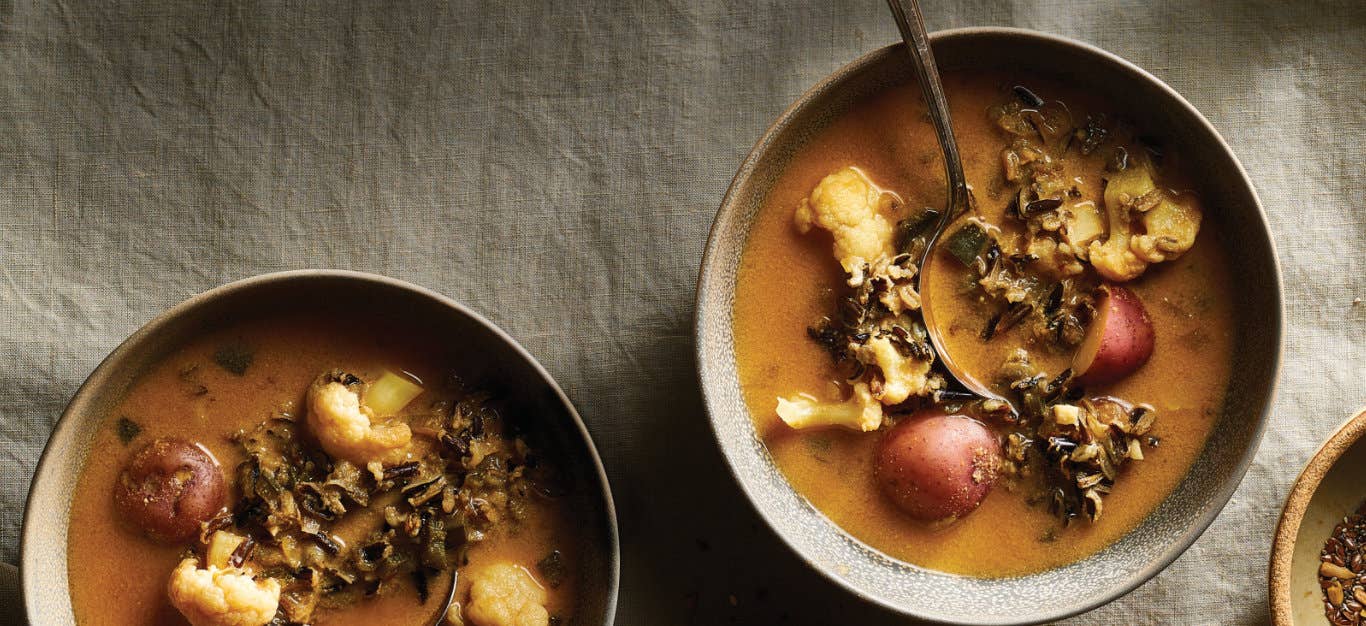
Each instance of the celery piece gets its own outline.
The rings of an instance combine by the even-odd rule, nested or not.
[[[378,417],[385,417],[395,415],[405,407],[423,391],[422,387],[408,377],[386,371],[366,390],[365,403],[374,413]]]

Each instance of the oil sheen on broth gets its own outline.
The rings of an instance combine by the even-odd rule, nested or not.
[[[167,578],[187,551],[187,545],[164,545],[149,539],[121,518],[110,493],[126,463],[142,442],[161,437],[177,437],[200,444],[216,458],[229,484],[227,503],[236,502],[240,494],[231,477],[245,456],[228,437],[237,430],[250,429],[285,404],[304,407],[304,391],[319,373],[341,365],[368,381],[385,371],[410,372],[421,380],[436,381],[448,373],[447,364],[431,340],[379,318],[311,314],[279,316],[248,322],[203,337],[171,354],[140,376],[93,441],[92,452],[75,488],[68,541],[68,575],[77,622],[83,626],[143,624],[182,625],[187,622],[167,600]],[[549,615],[572,616],[575,586],[572,575],[552,589],[535,565],[553,550],[560,550],[568,564],[574,559],[570,522],[561,504],[542,500],[531,502],[527,520],[513,531],[494,533],[468,550],[465,562],[455,564],[463,574],[497,562],[521,564],[546,590]],[[329,626],[429,623],[449,578],[429,581],[434,597],[422,603],[410,578],[396,577],[382,593],[340,610],[319,610],[313,623]],[[249,345],[254,349],[250,365],[240,376],[215,365],[215,351],[225,345]],[[346,522],[353,527],[374,526],[383,517],[379,511],[363,509],[350,512]],[[121,442],[116,419],[131,418],[142,429],[130,443]],[[456,598],[466,598],[470,588],[468,576],[462,576]],[[343,540],[360,541],[339,524],[333,531]],[[433,392],[427,391],[413,403],[431,402]]]
[[[1113,395],[1152,405],[1159,416],[1151,434],[1160,445],[1144,449],[1145,459],[1123,467],[1098,522],[1076,521],[1065,528],[1046,507],[998,485],[975,512],[943,528],[909,519],[875,488],[873,459],[881,434],[836,428],[793,430],[775,415],[775,399],[803,391],[834,400],[840,398],[840,375],[826,351],[808,336],[807,327],[835,310],[845,286],[843,272],[831,255],[831,236],[821,230],[800,234],[793,221],[794,209],[828,173],[855,165],[880,186],[904,199],[901,211],[945,206],[942,157],[916,88],[902,85],[861,102],[810,141],[788,166],[761,207],[742,258],[733,313],[736,358],[744,397],[758,432],[793,487],[845,531],[884,553],[918,565],[948,572],[987,577],[1021,575],[1071,563],[1100,550],[1131,530],[1173,490],[1195,460],[1221,411],[1231,363],[1233,314],[1222,241],[1213,227],[1202,228],[1193,248],[1176,260],[1149,267],[1141,278],[1125,284],[1144,301],[1157,341],[1150,360],[1135,373],[1115,383],[1087,388],[1087,393]],[[1008,142],[986,111],[1010,97],[1011,86],[1024,81],[1070,107],[1073,116],[1110,109],[1091,94],[1039,77],[948,73],[946,85],[966,173],[984,219],[999,225],[1011,192],[1003,190],[1002,151]],[[1020,327],[989,343],[979,336],[991,313],[962,289],[966,273],[941,254],[929,262],[927,288],[936,299],[935,310],[954,358],[974,371],[992,371],[1024,337]],[[1179,155],[1168,154],[1158,183],[1182,191],[1193,187],[1180,176]],[[1071,355],[1033,351],[1036,365],[1055,373],[1067,367]],[[1080,191],[1093,198],[1101,193],[1099,176],[1079,178]],[[1097,153],[1079,162],[1081,169],[1102,170]]]

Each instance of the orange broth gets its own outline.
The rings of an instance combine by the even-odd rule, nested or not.
[[[189,546],[157,544],[122,520],[115,507],[112,491],[121,470],[142,444],[158,437],[177,437],[201,444],[215,456],[229,482],[230,502],[237,500],[231,477],[244,456],[228,436],[240,429],[249,429],[286,403],[301,408],[305,390],[319,373],[339,365],[369,381],[385,370],[409,372],[422,380],[437,380],[447,369],[433,341],[379,319],[355,319],[336,314],[287,316],[248,322],[199,338],[158,363],[138,379],[95,438],[91,454],[75,488],[68,540],[68,567],[70,590],[78,624],[83,626],[145,624],[170,626],[188,624],[167,601],[167,580]],[[555,548],[572,560],[568,512],[544,501],[533,501],[530,518],[513,532],[496,534],[468,550],[469,568],[503,560],[519,564],[540,581],[534,564]],[[374,624],[429,624],[449,579],[431,580],[432,598],[421,604],[412,582],[401,576],[380,595],[339,610],[319,609],[314,622],[320,626],[368,626]],[[230,341],[254,347],[254,359],[241,377],[215,365],[213,351]],[[575,597],[572,579],[549,591],[550,615],[571,616]],[[373,507],[350,512],[337,531],[345,539],[345,526],[363,527],[382,515]],[[116,432],[117,418],[127,416],[144,430],[126,446]],[[437,398],[428,390],[412,404],[428,403]],[[469,583],[462,578],[456,598],[465,598]]]
[[[974,513],[938,531],[904,516],[878,492],[873,475],[873,456],[880,434],[834,429],[796,432],[775,415],[776,398],[804,391],[829,400],[840,400],[839,378],[829,355],[807,336],[807,327],[836,310],[837,298],[847,290],[827,232],[799,233],[792,220],[795,207],[827,174],[851,164],[860,168],[878,185],[900,195],[906,208],[943,207],[946,198],[942,158],[917,88],[911,85],[894,88],[861,102],[810,141],[788,166],[759,210],[742,258],[733,313],[735,351],[743,394],[758,433],[794,488],[847,533],[890,556],[932,569],[982,577],[1022,575],[1068,564],[1101,550],[1131,530],[1173,490],[1196,459],[1221,411],[1232,361],[1233,303],[1223,244],[1207,218],[1194,247],[1178,260],[1150,267],[1142,277],[1127,284],[1145,303],[1158,339],[1151,360],[1133,375],[1111,386],[1087,388],[1090,395],[1113,395],[1152,405],[1159,414],[1153,433],[1161,445],[1143,450],[1147,458],[1124,468],[1098,522],[1077,521],[1066,528],[1042,505],[1030,506],[1023,495],[998,486]],[[950,73],[944,78],[967,177],[985,219],[999,225],[1009,196],[1001,169],[1001,151],[1009,141],[989,120],[987,108],[1005,101],[1022,76]],[[965,272],[933,258],[926,272],[937,317],[956,360],[967,363],[972,371],[992,371],[1025,336],[1022,327],[988,344],[978,338],[990,312],[961,290]],[[1022,77],[1050,98],[1064,101],[1078,120],[1081,112],[1108,110],[1091,93],[1034,77]],[[1054,374],[1066,367],[1071,355],[1048,354],[1029,346],[1036,363]],[[1159,174],[1165,186],[1186,189],[1173,155]],[[1087,198],[1101,202],[1101,181],[1093,173],[1077,185]],[[1081,168],[1101,172],[1097,154]]]

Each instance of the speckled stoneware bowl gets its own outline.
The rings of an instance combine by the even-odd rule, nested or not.
[[[228,284],[188,299],[148,323],[115,349],[82,385],[57,424],[41,458],[29,494],[21,539],[21,573],[25,607],[31,626],[65,625],[75,623],[68,588],[67,533],[72,490],[97,430],[140,373],[199,334],[244,317],[269,314],[292,303],[328,302],[333,305],[377,312],[392,319],[429,328],[435,341],[449,342],[458,362],[451,364],[466,380],[508,401],[510,415],[526,416],[522,425],[542,433],[554,456],[565,466],[572,481],[571,506],[579,521],[579,609],[575,624],[612,624],[618,588],[619,549],[614,507],[604,470],[590,437],[576,410],[547,372],[515,340],[487,320],[443,295],[402,281],[365,273],[327,270],[304,270],[264,275]]]
[[[936,55],[945,70],[1001,68],[1046,74],[1108,94],[1132,119],[1179,144],[1189,163],[1199,164],[1207,215],[1205,228],[1218,228],[1229,236],[1238,296],[1237,362],[1223,416],[1191,472],[1149,518],[1114,545],[1078,563],[1033,575],[1006,579],[979,579],[934,572],[888,557],[843,532],[790,487],[758,437],[742,399],[734,355],[731,317],[738,265],[758,208],[787,163],[812,137],[861,98],[895,85],[916,81],[900,44],[870,52],[816,85],[778,118],[741,166],[716,217],[706,250],[698,287],[696,334],[700,378],[715,435],[740,487],[767,522],[811,566],[856,595],[910,616],[948,623],[1016,624],[1051,620],[1086,611],[1122,595],[1161,571],[1188,547],[1215,518],[1237,486],[1257,448],[1278,377],[1282,339],[1280,273],[1266,222],[1253,186],[1221,137],[1189,103],[1163,83],[1130,63],[1092,46],[1053,36],[1018,29],[976,28],[938,32],[932,38]]]
[[[1366,497],[1366,409],[1343,424],[1316,452],[1291,488],[1278,525],[1272,549],[1269,573],[1269,595],[1273,623],[1277,626],[1324,626],[1330,624],[1323,610],[1324,597],[1318,582],[1319,554],[1336,524],[1357,508]]]

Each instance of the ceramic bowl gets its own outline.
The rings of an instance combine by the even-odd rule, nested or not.
[[[1016,578],[982,579],[951,575],[914,566],[882,554],[842,531],[790,487],[758,437],[742,398],[735,361],[731,316],[739,261],[758,209],[781,171],[809,140],[861,98],[916,79],[900,44],[873,51],[834,73],[809,90],[771,125],[741,166],[717,214],[705,252],[697,293],[696,346],[705,403],[720,447],[742,491],[775,532],[812,567],[856,595],[909,616],[946,623],[1016,624],[1053,620],[1091,609],[1122,595],[1158,573],[1190,546],[1219,513],[1241,480],[1258,446],[1278,376],[1282,339],[1280,274],[1268,227],[1253,185],[1224,141],[1202,115],[1167,85],[1130,63],[1090,45],[1037,32],[999,28],[974,28],[937,32],[931,38],[941,69],[1014,69],[1048,75],[1098,91],[1125,107],[1124,114],[1181,142],[1183,153],[1201,167],[1208,228],[1220,229],[1234,245],[1229,261],[1238,282],[1237,363],[1222,415],[1199,459],[1173,493],[1133,531],[1097,554],[1068,566]]]
[[[263,275],[222,286],[184,301],[142,327],[111,353],[80,388],[55,427],[39,463],[28,498],[21,539],[21,574],[25,608],[31,626],[65,625],[75,623],[68,587],[67,534],[72,490],[97,431],[140,373],[192,339],[242,316],[266,314],[286,302],[326,301],[338,306],[362,308],[408,323],[425,325],[439,341],[449,341],[455,353],[469,360],[452,364],[466,380],[508,401],[510,414],[536,416],[525,426],[540,430],[571,478],[571,508],[578,517],[580,565],[579,612],[574,623],[612,624],[618,586],[619,550],[614,507],[604,471],[590,436],[572,404],[549,375],[514,339],[479,315],[448,298],[430,290],[383,276],[346,271],[304,270]]]
[[[1277,626],[1318,626],[1330,624],[1323,610],[1324,597],[1318,583],[1319,554],[1334,527],[1357,508],[1366,496],[1366,409],[1343,424],[1315,453],[1291,488],[1276,531],[1269,573],[1269,593],[1273,623]]]

